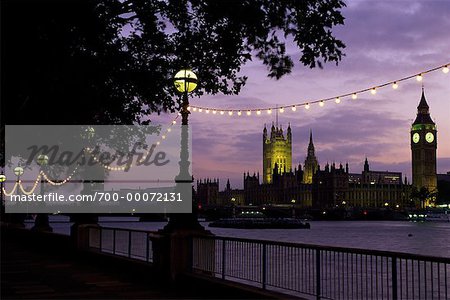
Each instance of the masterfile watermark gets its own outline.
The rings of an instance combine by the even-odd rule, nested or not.
[[[191,140],[188,126],[172,126],[168,128],[162,125],[140,126],[56,126],[52,125],[32,126],[17,126],[7,125],[5,129],[6,145],[6,175],[8,179],[4,184],[6,213],[52,213],[56,212],[67,213],[106,213],[110,212],[121,213],[137,212],[146,213],[188,213],[192,211],[192,174],[189,163],[181,163],[182,159],[191,161]],[[166,201],[155,199],[148,201],[151,194],[169,195]],[[170,201],[170,195],[177,194],[182,201]],[[181,148],[181,138],[182,134],[189,143]]]
[[[166,153],[163,151],[159,151],[155,152],[156,144],[149,145],[139,142],[135,142],[130,152],[116,151],[114,154],[109,151],[102,150],[100,146],[95,146],[94,148],[86,147],[76,154],[68,150],[62,151],[58,145],[49,146],[45,145],[40,146],[32,145],[26,150],[29,150],[29,156],[26,160],[25,164],[30,164],[38,159],[40,155],[45,155],[48,159],[47,164],[51,165],[70,166],[74,165],[85,166],[83,165],[94,166],[98,164],[109,166],[115,165],[119,167],[123,167],[123,171],[128,172],[134,162],[138,166],[142,165],[147,166],[153,164],[156,166],[163,166],[171,162],[166,157]],[[89,158],[85,154],[86,152],[90,153]]]

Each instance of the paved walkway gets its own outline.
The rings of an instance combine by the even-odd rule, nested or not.
[[[193,298],[188,295],[181,295],[175,291],[159,286],[153,286],[149,283],[130,281],[125,274],[114,274],[114,272],[103,271],[97,266],[88,265],[76,259],[64,258],[56,254],[34,252],[19,244],[2,239],[1,250],[1,299],[16,299],[20,298],[35,299],[133,299],[144,298],[148,299],[163,298]]]

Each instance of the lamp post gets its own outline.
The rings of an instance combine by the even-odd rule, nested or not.
[[[295,218],[296,214],[295,216],[295,209],[296,199],[293,199],[291,200],[292,206],[291,205],[292,211],[292,218]]]
[[[197,86],[197,75],[189,69],[183,69],[176,73],[174,80],[174,84],[177,91],[181,93],[182,97],[181,109],[180,112],[182,119],[180,159],[179,163],[180,171],[175,179],[177,188],[182,191],[181,185],[192,184],[193,180],[191,175],[189,173],[189,168],[190,164],[189,160],[188,137],[188,117],[190,113],[188,109],[189,105],[189,93],[195,90]],[[197,207],[192,199],[192,213],[188,214],[171,214],[168,224],[164,227],[163,231],[167,232],[171,232],[178,229],[185,230],[205,230],[199,223],[197,219]]]
[[[49,219],[48,214],[44,213],[38,213],[36,217],[34,226],[30,229],[36,231],[44,231],[51,232],[54,230],[50,227],[49,223]],[[48,163],[49,159],[47,155],[42,154],[37,157],[36,161],[37,163],[40,167],[40,172],[42,172],[44,168]],[[40,195],[44,196],[44,179],[41,178],[40,193]]]
[[[235,203],[236,199],[233,197],[231,198],[232,208],[232,218],[236,218],[236,207]]]
[[[6,176],[4,174],[0,174],[0,193],[1,209],[1,213],[2,217],[3,217],[5,210],[5,206],[3,194],[4,183],[6,180]]]
[[[25,214],[13,214],[10,218],[11,223],[15,225],[15,226],[24,227],[24,224]],[[15,167],[13,171],[16,176],[17,176],[17,181],[16,179],[17,184],[20,184],[20,178],[23,174],[24,173],[24,169],[22,167],[18,166],[16,167]],[[17,190],[18,195],[20,195],[20,191],[19,186]]]

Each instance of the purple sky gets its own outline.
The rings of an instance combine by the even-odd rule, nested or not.
[[[327,63],[323,69],[308,69],[297,63],[291,74],[277,81],[266,77],[267,69],[257,59],[243,67],[242,72],[250,78],[239,96],[207,96],[190,101],[194,105],[224,108],[265,107],[298,103],[335,96],[390,81],[450,62],[450,3],[446,1],[360,1],[348,1],[343,13],[346,18],[345,25],[335,29],[336,36],[346,42],[345,56],[339,66]],[[371,169],[378,170],[401,171],[411,179],[411,168],[409,132],[421,94],[421,84],[414,80],[401,83],[397,90],[387,87],[379,90],[376,95],[360,94],[357,100],[343,100],[339,105],[329,101],[324,107],[313,105],[308,111],[299,107],[295,113],[288,110],[279,116],[279,121],[285,129],[290,121],[293,131],[293,163],[303,163],[307,148],[309,129],[313,130],[314,141],[319,164],[323,166],[328,162],[349,162],[350,172],[362,172],[364,157],[368,157]],[[193,133],[193,172],[196,179],[207,177],[220,178],[222,188],[229,177],[233,187],[242,187],[242,173],[262,170],[262,131],[265,123],[270,124],[274,119],[274,115],[232,117],[193,112],[190,117]],[[425,92],[432,116],[438,127],[438,173],[450,172],[450,75],[439,71],[424,76]],[[287,48],[294,60],[298,62],[299,52],[291,42]]]

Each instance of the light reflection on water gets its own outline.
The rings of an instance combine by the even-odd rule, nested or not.
[[[401,221],[311,221],[311,229],[256,229],[248,230],[244,229],[214,228],[207,227],[207,223],[202,223],[206,228],[216,235],[245,238],[258,239],[313,244],[381,250],[411,253],[435,256],[450,257],[450,223],[430,222],[417,223]],[[109,218],[100,218],[100,225],[108,227],[149,230],[153,231],[164,228],[165,222],[134,222],[138,218]],[[51,223],[55,233],[70,234],[70,223]],[[68,217],[60,216],[51,216],[51,221],[68,221]],[[31,228],[31,223],[26,225]],[[122,222],[126,220],[132,222]]]

